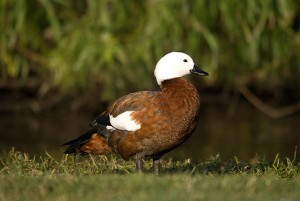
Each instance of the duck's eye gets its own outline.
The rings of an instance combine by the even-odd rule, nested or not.
[[[187,62],[187,59],[184,59],[183,62]]]

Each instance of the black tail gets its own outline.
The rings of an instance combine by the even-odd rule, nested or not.
[[[64,151],[65,154],[76,154],[80,153],[80,155],[84,155],[86,154],[85,152],[81,152],[79,151],[82,146],[90,139],[93,134],[97,132],[97,130],[95,127],[84,134],[77,138],[67,142],[62,145],[63,146],[67,146]]]

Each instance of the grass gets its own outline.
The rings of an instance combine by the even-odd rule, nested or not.
[[[293,160],[288,159],[282,160],[278,156],[271,162],[258,159],[250,163],[241,162],[236,158],[222,163],[219,155],[198,163],[187,160],[181,162],[169,160],[162,161],[163,165],[160,177],[154,176],[151,172],[151,161],[145,160],[145,174],[141,175],[134,173],[134,161],[126,162],[114,156],[102,157],[89,156],[84,158],[65,156],[58,160],[47,154],[43,157],[37,158],[31,158],[26,154],[12,150],[6,154],[2,154],[0,164],[0,200],[87,200],[202,200],[298,200],[300,196],[300,165],[295,156]]]

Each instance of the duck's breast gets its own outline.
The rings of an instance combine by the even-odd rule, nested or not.
[[[130,155],[137,152],[144,151],[146,155],[154,155],[166,152],[176,147],[185,141],[192,133],[197,126],[198,118],[198,113],[200,102],[199,96],[196,89],[187,81],[182,78],[178,78],[162,85],[162,93],[157,94],[148,100],[144,108],[139,111],[132,114],[133,119],[141,124],[140,129],[127,134],[120,142],[119,148],[120,152],[125,152]]]

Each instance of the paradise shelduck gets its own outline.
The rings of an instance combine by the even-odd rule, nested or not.
[[[157,82],[160,87],[160,91],[142,91],[129,94],[120,98],[115,101],[91,123],[91,128],[88,132],[81,136],[62,145],[67,146],[64,152],[66,154],[97,154],[101,155],[113,153],[113,152],[121,155],[123,159],[127,160],[133,157],[136,161],[136,170],[141,173],[143,168],[142,159],[145,157],[152,157],[154,173],[158,175],[160,166],[160,158],[166,153],[172,150],[181,144],[189,138],[197,126],[199,113],[200,99],[196,88],[188,81],[181,77],[188,74],[209,75],[195,65],[192,58],[185,53],[177,52],[172,52],[167,54],[158,61],[154,72]]]

